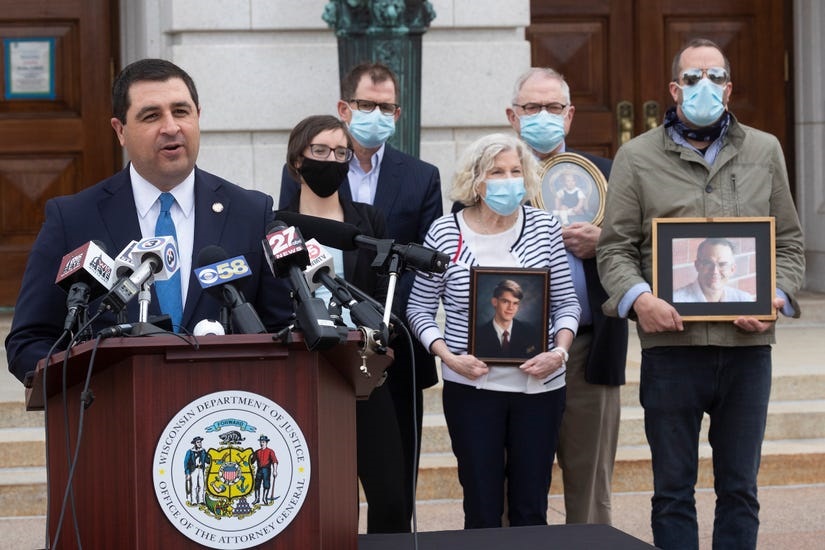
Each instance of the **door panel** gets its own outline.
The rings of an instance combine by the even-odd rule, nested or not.
[[[526,34],[532,45],[532,65],[552,67],[563,73],[571,88],[572,102],[576,108],[573,128],[566,141],[570,147],[612,157],[619,145],[622,128],[618,117],[621,104],[623,113],[632,113],[632,128],[624,128],[625,135],[638,135],[655,122],[660,123],[665,111],[674,104],[668,91],[673,57],[690,38],[705,37],[718,43],[731,61],[733,86],[731,110],[740,121],[776,135],[782,143],[787,157],[791,157],[788,128],[790,108],[786,104],[789,83],[786,74],[786,21],[790,8],[778,0],[586,0],[555,2],[531,0],[531,24]]]
[[[720,46],[730,61],[733,87],[730,109],[740,121],[773,134],[779,139],[788,154],[785,94],[786,85],[783,7],[781,0],[712,0],[692,1],[688,4],[675,0],[636,0],[638,25],[640,29],[657,29],[654,33],[642,32],[638,34],[638,51],[649,52],[642,62],[642,67],[661,67],[666,70],[656,82],[652,74],[641,73],[638,101],[659,98],[669,107],[673,103],[665,85],[670,78],[672,59],[682,46],[693,37],[710,38]]]
[[[0,306],[13,306],[31,245],[42,224],[45,201],[52,197],[76,192],[112,174],[121,155],[109,123],[111,115],[111,76],[115,61],[114,22],[118,20],[113,3],[106,0],[33,0],[25,1],[0,0],[0,38],[54,38],[54,99],[5,99],[5,93],[0,93],[0,230],[0,254],[6,261],[6,267],[0,275]],[[5,44],[0,40],[0,87],[4,92],[8,89]]]
[[[571,2],[544,2],[532,0],[531,26],[527,30],[527,36],[531,43],[532,65],[554,68],[565,76],[571,90],[571,101],[576,109],[571,133],[567,140],[569,146],[604,156],[612,156],[617,139],[616,98],[633,99],[633,57],[617,29],[628,28],[632,23],[632,11],[624,0],[586,0]]]

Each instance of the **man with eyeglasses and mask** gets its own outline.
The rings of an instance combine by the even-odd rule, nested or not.
[[[730,64],[721,49],[708,39],[694,39],[675,56],[669,90],[676,105],[666,113],[664,123],[621,146],[614,161],[607,193],[607,210],[598,247],[598,268],[610,297],[603,307],[612,315],[635,317],[642,349],[640,399],[645,412],[645,431],[651,449],[654,484],[651,519],[655,545],[660,548],[699,548],[694,492],[698,468],[699,435],[703,414],[710,415],[709,441],[712,448],[716,499],[713,548],[756,548],[758,525],[757,479],[771,383],[771,344],[775,343],[774,323],[743,316],[731,321],[683,321],[673,306],[650,293],[653,273],[651,222],[652,218],[768,216],[775,217],[776,275],[777,294],[772,304],[784,314],[799,317],[799,307],[792,296],[802,285],[805,263],[801,228],[791,196],[783,154],[777,138],[739,123],[727,109],[732,91]]]
[[[354,67],[342,78],[341,97],[337,105],[338,116],[346,123],[353,138],[355,154],[349,163],[348,180],[339,190],[342,198],[373,205],[385,217],[387,237],[400,244],[422,243],[430,226],[443,212],[440,174],[436,167],[396,149],[386,142],[395,132],[395,125],[403,110],[398,103],[398,79],[390,68],[379,62],[365,62]],[[405,482],[407,509],[411,511],[413,504],[413,487],[416,478],[422,426],[423,389],[435,385],[438,380],[434,359],[413,337],[414,358],[410,356],[409,341],[400,336],[391,343],[396,359],[388,371],[387,384],[391,392],[404,444],[406,476]],[[406,308],[415,273],[407,272],[399,280],[393,306],[394,311],[401,317]],[[297,193],[299,185],[284,167],[278,208],[285,208]],[[413,363],[415,367],[415,385],[413,385]]]
[[[567,398],[559,439],[557,454],[563,477],[566,523],[611,523],[612,476],[617,447],[620,418],[620,386],[625,383],[625,373],[628,329],[626,320],[606,317],[601,310],[601,303],[608,298],[599,280],[595,258],[596,244],[602,229],[588,222],[574,222],[564,227],[562,233],[576,293],[582,308],[578,331],[570,350],[566,376]],[[566,151],[565,138],[571,128],[575,108],[571,103],[570,90],[562,75],[550,68],[531,68],[516,80],[510,108],[506,108],[506,115],[512,127],[529,146],[540,162]],[[595,164],[607,179],[611,168],[611,160],[576,151],[570,151],[582,155]]]

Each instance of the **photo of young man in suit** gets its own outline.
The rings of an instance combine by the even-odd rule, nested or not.
[[[521,302],[524,298],[524,293],[521,286],[516,281],[505,279],[499,282],[494,289],[491,301],[495,316],[488,322],[477,325],[475,337],[475,356],[486,358],[528,359],[538,353],[542,346],[541,332],[536,324],[522,320],[516,319]]]

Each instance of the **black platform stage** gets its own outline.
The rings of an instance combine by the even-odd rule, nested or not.
[[[656,548],[608,525],[551,525],[540,526],[452,531],[422,532],[418,533],[418,550],[526,550],[531,549],[574,550],[648,550]],[[411,550],[415,548],[412,534],[372,534],[358,536],[358,550]]]

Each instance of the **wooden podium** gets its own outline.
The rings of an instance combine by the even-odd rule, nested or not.
[[[90,387],[95,399],[86,411],[79,454],[73,481],[74,500],[82,546],[89,548],[203,548],[177,530],[163,512],[153,489],[153,456],[165,426],[183,407],[201,396],[223,390],[246,390],[273,400],[296,420],[307,441],[312,466],[310,482],[303,505],[286,528],[260,548],[357,550],[358,498],[356,466],[355,399],[368,397],[392,358],[374,355],[367,362],[371,377],[361,373],[360,333],[351,332],[347,342],[323,352],[309,352],[303,342],[277,343],[268,335],[199,336],[197,348],[189,341],[169,335],[106,340],[96,349]],[[64,353],[53,357],[43,377],[44,363],[39,364],[34,384],[27,394],[27,407],[31,410],[43,409],[44,384],[48,408],[47,423],[49,490],[49,532],[53,542],[68,477],[62,387]],[[77,439],[80,398],[95,342],[87,342],[72,349],[66,368],[68,415],[72,448]],[[66,509],[59,541],[60,548],[75,548],[76,540],[70,506]]]

